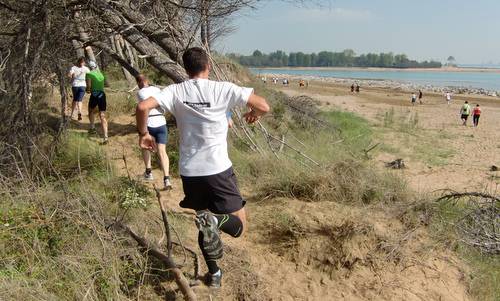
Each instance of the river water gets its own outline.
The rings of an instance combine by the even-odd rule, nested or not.
[[[292,68],[288,69],[284,68],[275,69],[259,68],[250,68],[251,72],[257,75],[262,74],[286,74],[296,76],[308,76],[353,79],[380,80],[387,80],[399,82],[403,82],[421,85],[429,85],[439,87],[452,87],[475,88],[480,88],[492,91],[500,91],[500,71],[489,71],[485,72],[475,71],[430,71],[386,70],[364,70],[354,69],[350,70],[314,69],[296,69]]]

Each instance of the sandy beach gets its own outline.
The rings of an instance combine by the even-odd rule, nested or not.
[[[402,174],[408,181],[412,188],[421,192],[430,192],[441,189],[450,189],[459,191],[470,190],[496,192],[500,181],[500,174],[490,170],[493,165],[500,166],[500,100],[496,97],[481,95],[455,95],[451,104],[447,105],[441,93],[424,92],[423,104],[412,106],[410,100],[412,94],[399,88],[361,87],[361,93],[350,93],[350,85],[320,81],[311,81],[308,88],[299,88],[297,82],[292,81],[289,88],[279,84],[275,86],[290,96],[307,95],[319,101],[324,110],[338,109],[355,113],[369,120],[374,126],[377,133],[374,142],[382,142],[375,159],[382,168],[386,162],[402,157],[407,163],[408,168],[397,172]],[[466,99],[473,106],[479,103],[483,111],[478,128],[474,128],[470,119],[467,126],[462,126],[459,116],[460,109]],[[392,111],[392,125],[384,125]],[[412,129],[407,131],[406,126],[412,122]]]
[[[407,72],[419,72],[423,71],[430,72],[483,72],[500,73],[500,68],[486,68],[464,67],[451,67],[445,66],[441,68],[390,68],[368,67],[266,67],[261,69],[270,69],[279,71],[280,70],[317,70],[340,71],[384,71]],[[260,67],[255,67],[255,69],[260,69]]]

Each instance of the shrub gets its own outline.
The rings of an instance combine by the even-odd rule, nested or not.
[[[108,168],[105,154],[100,146],[88,139],[87,134],[72,132],[68,132],[59,145],[53,164],[56,170],[62,175],[68,178],[75,175],[80,171],[91,172],[102,171]]]

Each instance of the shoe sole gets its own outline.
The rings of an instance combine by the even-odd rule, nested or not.
[[[215,260],[222,258],[223,252],[223,248],[222,243],[218,229],[214,229],[206,222],[211,215],[205,214],[201,218],[203,223],[197,222],[197,226],[199,231],[203,233],[203,246],[204,250],[207,254],[210,259]]]

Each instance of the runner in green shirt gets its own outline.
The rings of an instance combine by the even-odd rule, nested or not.
[[[104,80],[105,78],[101,71],[98,70],[97,65],[94,61],[90,61],[88,65],[90,66],[91,72],[87,73],[86,77],[87,87],[87,91],[91,93],[88,110],[89,114],[90,126],[89,133],[92,134],[96,133],[95,124],[95,118],[96,108],[98,108],[100,120],[101,120],[101,126],[103,134],[103,144],[106,144],[108,141],[108,126],[105,113],[106,111],[106,96],[104,90]]]
[[[471,110],[470,106],[466,100],[460,111],[461,117],[462,122],[463,120],[463,126],[466,126],[467,120],[470,114]]]

